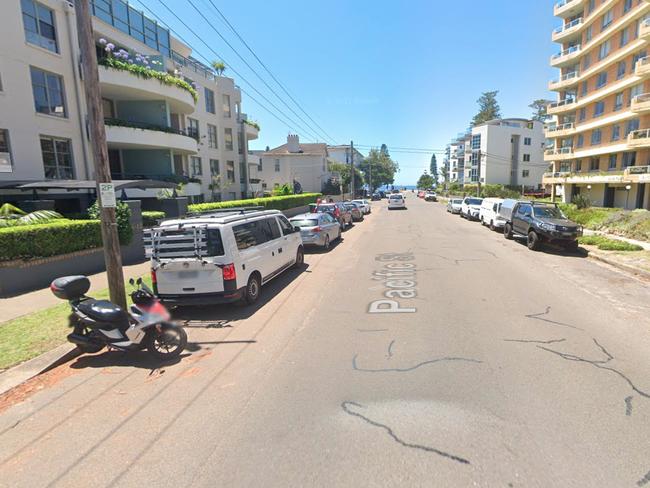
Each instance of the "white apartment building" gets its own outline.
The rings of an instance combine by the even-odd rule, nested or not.
[[[265,151],[256,151],[252,154],[249,166],[251,180],[256,181],[257,186],[252,186],[259,191],[270,191],[285,184],[293,185],[298,182],[303,192],[321,192],[327,181],[333,178],[338,180],[338,174],[330,172],[328,163],[329,153],[328,146],[323,143],[301,143],[298,135],[289,135],[286,143],[276,148]]]
[[[514,118],[512,119],[498,119],[473,127],[465,140],[464,182],[468,184],[496,184],[537,189],[541,187],[543,176],[549,165],[544,160],[545,135],[543,122]]]
[[[351,160],[351,155],[352,153],[350,145],[341,145],[333,146],[331,145],[327,147],[329,156],[329,159],[340,163],[349,164]],[[366,158],[360,151],[355,148],[353,152],[354,156],[354,161],[356,167]]]
[[[115,180],[158,180],[185,183],[184,192],[194,201],[238,199],[251,191],[247,176],[248,141],[258,138],[258,129],[248,123],[241,111],[241,94],[233,79],[217,75],[214,70],[193,58],[191,48],[173,37],[169,31],[123,0],[90,0],[94,33],[99,61],[99,74],[111,171]],[[88,112],[78,64],[79,55],[74,4],[66,0],[4,0],[0,5],[0,30],[4,35],[0,48],[0,200],[17,202],[32,196],[18,188],[25,183],[41,182],[52,188],[39,190],[39,197],[57,200],[64,210],[87,204],[92,195],[88,190],[66,191],[56,187],[60,181],[93,180],[92,154],[86,128]],[[131,198],[155,198],[156,190],[128,190]]]

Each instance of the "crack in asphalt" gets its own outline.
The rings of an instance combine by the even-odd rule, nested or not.
[[[446,357],[438,358],[422,362],[408,368],[390,368],[374,369],[360,368],[357,364],[357,360],[358,354],[355,354],[352,361],[353,369],[360,372],[377,373],[394,372],[398,372],[400,373],[413,371],[423,366],[440,362],[449,361],[456,361],[469,362],[481,364],[483,361],[468,358],[456,357]]]
[[[530,340],[508,339],[503,339],[504,342],[531,343],[544,344],[549,344],[558,343],[566,341],[565,337],[562,339],[557,339],[544,341],[540,340]]]
[[[632,404],[633,397],[631,396],[629,396],[625,398],[626,410],[626,416],[631,416],[633,407]]]
[[[341,403],[341,407],[347,414],[361,419],[372,426],[380,428],[386,431],[389,436],[397,443],[404,447],[420,450],[427,452],[436,454],[440,456],[457,462],[463,464],[471,464],[469,460],[456,455],[451,454],[432,447],[416,444],[406,442],[398,437],[394,432],[391,427],[372,420],[369,418],[349,408],[351,406],[362,408],[366,408],[366,407],[357,403],[349,401],[345,401]]]
[[[582,330],[581,328],[568,324],[551,320],[546,318],[541,317],[549,314],[551,310],[551,306],[548,306],[545,312],[534,314],[525,315],[526,318],[543,321],[544,322],[559,326],[573,328],[573,329]]]
[[[395,341],[396,340],[392,340],[388,347],[387,356],[388,359],[391,359],[393,355],[392,349],[394,345]]]
[[[357,329],[357,331],[364,333],[378,332],[382,332],[389,331],[389,329]]]

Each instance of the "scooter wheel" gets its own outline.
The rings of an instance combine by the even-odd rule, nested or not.
[[[163,323],[158,327],[152,327],[146,338],[146,347],[148,352],[157,359],[163,361],[175,359],[183,352],[187,345],[187,334],[183,328],[171,323]]]

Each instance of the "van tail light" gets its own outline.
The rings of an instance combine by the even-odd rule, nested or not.
[[[222,268],[223,278],[224,281],[229,281],[236,280],[236,272],[235,265],[231,263],[231,264],[224,265]]]
[[[154,293],[156,295],[158,294],[157,283],[157,276],[156,271],[157,270],[153,269],[151,271],[151,280]]]

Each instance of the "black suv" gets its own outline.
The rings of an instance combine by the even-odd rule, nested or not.
[[[525,236],[527,240],[527,245],[530,250],[538,250],[543,243],[547,243],[561,246],[570,251],[575,251],[579,248],[577,238],[583,235],[583,227],[569,220],[555,204],[536,202],[517,202],[513,208],[511,217],[504,227],[504,234],[507,239],[512,239],[514,234]]]

